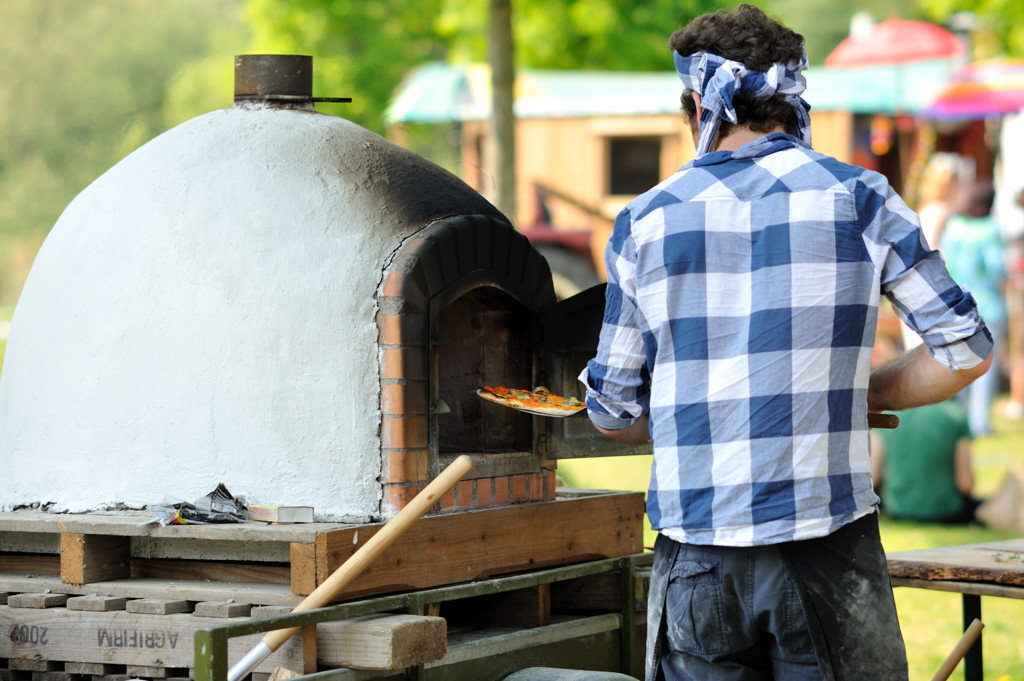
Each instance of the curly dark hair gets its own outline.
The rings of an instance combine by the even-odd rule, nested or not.
[[[767,16],[758,7],[743,3],[734,10],[721,10],[699,16],[684,28],[676,31],[669,40],[669,48],[684,56],[705,52],[743,63],[751,70],[766,71],[775,63],[787,63],[800,60],[803,53],[803,36]],[[734,97],[734,105],[739,123],[757,132],[765,133],[780,125],[790,134],[797,134],[797,113],[781,94],[765,100],[758,100],[750,94],[740,92]],[[687,90],[680,96],[684,116],[695,125],[696,106],[691,97],[691,91]],[[720,138],[728,135],[732,126],[723,120],[719,132]]]

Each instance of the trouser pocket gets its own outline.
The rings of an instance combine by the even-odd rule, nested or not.
[[[693,654],[712,655],[726,652],[728,647],[723,611],[722,577],[718,562],[712,560],[679,558],[670,571],[665,603],[665,615],[666,637],[670,650]]]

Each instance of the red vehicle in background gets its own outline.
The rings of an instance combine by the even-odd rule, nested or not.
[[[536,209],[534,222],[519,229],[545,258],[550,267],[557,297],[564,299],[603,282],[604,278],[602,263],[604,245],[608,235],[601,235],[589,225],[576,228],[554,228],[548,204],[549,197],[570,202],[578,208],[606,222],[605,217],[565,195],[535,182]]]

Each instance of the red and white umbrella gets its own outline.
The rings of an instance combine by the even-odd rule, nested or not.
[[[966,55],[966,46],[962,40],[950,31],[938,25],[921,21],[898,19],[889,19],[873,25],[866,31],[853,33],[842,41],[825,60],[825,65],[831,68],[854,68],[870,66],[897,65],[911,62],[957,58]]]

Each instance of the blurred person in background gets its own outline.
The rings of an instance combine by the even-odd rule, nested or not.
[[[893,519],[950,524],[967,524],[975,521],[975,511],[981,502],[973,497],[974,480],[971,463],[972,438],[966,410],[958,400],[952,399],[935,404],[918,407],[900,412],[900,424],[896,429],[872,430],[872,470],[874,483],[882,501],[882,510]]]
[[[1014,194],[1014,210],[1003,217],[1006,222],[1015,222],[1015,225],[1003,224],[1004,238],[1007,242],[1006,264],[1007,278],[1005,293],[1007,312],[1007,370],[1010,386],[1010,399],[1005,406],[1004,415],[1011,420],[1018,420],[1024,417],[1024,223],[1024,187],[1020,187]]]
[[[933,248],[937,247],[942,232],[948,219],[956,210],[954,202],[958,190],[959,178],[963,161],[956,153],[940,152],[933,155],[926,167],[921,183],[919,193],[920,198],[917,210],[920,220],[922,232],[929,245]]]
[[[965,175],[966,165],[965,160],[956,153],[946,152],[938,152],[933,155],[926,166],[919,187],[919,203],[917,209],[920,221],[922,234],[930,247],[934,249],[938,247],[940,237],[948,219],[956,210],[955,200],[959,190],[961,175]],[[904,348],[908,349],[916,346],[922,342],[920,336],[908,325],[902,324],[902,339]]]
[[[959,193],[958,211],[947,219],[940,238],[939,248],[945,259],[950,273],[956,281],[967,288],[976,301],[979,311],[989,328],[995,342],[995,351],[991,369],[986,374],[967,387],[960,396],[967,410],[971,430],[976,438],[992,433],[991,418],[992,406],[999,389],[1002,376],[1000,355],[1005,352],[1007,320],[1004,292],[1007,276],[1004,244],[1000,230],[993,214],[994,189],[992,183],[985,181],[975,181],[963,187]]]

